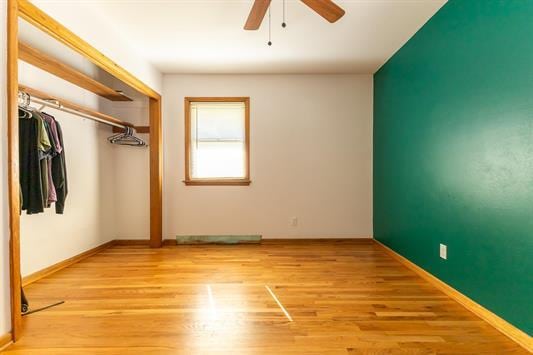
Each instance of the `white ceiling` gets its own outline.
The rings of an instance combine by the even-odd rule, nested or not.
[[[444,4],[447,0],[335,0],[346,11],[346,15],[334,25],[327,22],[298,0],[287,0],[287,28],[282,30],[282,0],[272,0],[272,47],[267,46],[268,36],[268,15],[259,31],[244,31],[243,27],[253,0],[125,0],[98,1],[93,0],[92,5],[102,21],[112,25],[121,37],[142,56],[164,73],[374,73],[384,63]]]

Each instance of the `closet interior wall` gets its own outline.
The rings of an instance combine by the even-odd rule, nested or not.
[[[127,239],[146,240],[150,233],[150,207],[148,203],[150,196],[150,173],[146,166],[149,159],[149,148],[136,148],[111,145],[113,162],[112,166],[114,182],[112,191],[114,202],[116,207],[113,212],[114,224],[114,239]],[[105,100],[105,111],[116,117],[122,118],[137,126],[149,126],[148,118],[149,102],[145,97],[133,92],[115,79],[108,80],[109,76],[104,76],[98,80],[110,86],[126,92],[129,97],[133,98],[134,102],[113,102]],[[137,133],[146,143],[150,145],[149,134]],[[128,206],[122,209],[121,206]]]
[[[69,189],[64,215],[57,215],[53,207],[45,210],[42,214],[28,215],[23,211],[20,222],[21,272],[23,277],[38,271],[95,247],[113,239],[115,234],[114,225],[115,198],[114,191],[115,180],[114,171],[115,151],[106,139],[111,133],[111,127],[46,107],[44,111],[53,115],[62,125],[68,173]],[[64,98],[100,112],[109,112],[109,104],[94,94],[29,64],[19,60],[19,83]],[[57,59],[93,77],[98,77],[100,70],[83,58],[24,21],[19,20],[19,39],[42,52],[53,55]]]

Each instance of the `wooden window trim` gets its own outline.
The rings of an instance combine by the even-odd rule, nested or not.
[[[188,186],[247,186],[251,184],[250,175],[250,97],[184,97],[185,123],[185,179],[183,182]],[[191,126],[190,105],[194,102],[243,102],[245,105],[245,151],[246,155],[245,160],[245,177],[241,179],[227,178],[199,179],[192,178],[190,173],[191,153],[190,147],[191,137],[190,130]]]

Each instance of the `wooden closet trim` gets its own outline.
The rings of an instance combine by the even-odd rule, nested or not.
[[[10,245],[9,249],[10,257],[10,280],[12,335],[13,341],[20,339],[22,325],[20,288],[21,284],[20,261],[20,209],[18,117],[18,19],[22,18],[80,54],[102,69],[136,90],[140,93],[149,97],[150,144],[150,247],[162,247],[162,152],[161,95],[62,25],[27,0],[8,0],[7,39],[7,123],[8,145],[8,178]]]
[[[11,334],[14,342],[19,339],[22,325],[21,310],[21,294],[20,290],[21,284],[20,259],[20,205],[19,162],[18,104],[17,100],[18,96],[18,2],[15,0],[8,0],[7,41],[7,118],[8,128],[7,132],[8,136],[8,179],[9,215],[10,240],[9,247],[10,256],[11,302],[11,315],[12,329]]]
[[[136,133],[141,134],[146,134],[150,133],[150,127],[148,126],[134,126],[133,128],[135,129]],[[117,127],[112,127],[113,133],[121,133],[125,132],[125,129]]]
[[[76,69],[60,61],[49,55],[34,48],[29,45],[19,41],[19,59],[50,73],[84,89],[92,92],[95,94],[112,101],[134,101],[124,94],[109,87]]]
[[[163,169],[163,161],[162,152],[163,152],[162,139],[161,98],[149,98],[149,108],[150,140],[149,144],[150,152],[150,237],[150,246],[154,248],[158,248],[162,246],[162,219],[163,212],[162,201]]]

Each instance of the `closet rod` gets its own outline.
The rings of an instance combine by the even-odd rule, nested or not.
[[[85,107],[64,99],[51,95],[39,90],[23,85],[19,85],[19,90],[30,95],[32,102],[55,109],[105,124],[121,128],[130,127],[135,128],[133,124],[123,121],[111,116]]]

